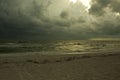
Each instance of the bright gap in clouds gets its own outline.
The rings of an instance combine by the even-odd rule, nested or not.
[[[76,0],[69,0],[70,2],[75,3],[78,1]]]
[[[88,13],[88,11],[91,7],[90,3],[92,1],[90,0],[68,0],[72,3],[75,4],[75,3],[80,1],[85,7],[86,5],[86,10]]]
[[[120,13],[115,13],[116,16],[120,16]]]
[[[91,7],[90,3],[91,1],[91,0],[80,0],[80,1],[83,5],[87,7],[86,11],[87,10],[88,11]]]

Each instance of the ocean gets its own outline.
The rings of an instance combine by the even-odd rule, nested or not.
[[[118,40],[54,40],[52,41],[46,40],[44,41],[16,41],[12,42],[14,41],[8,42],[0,42],[0,54],[9,53],[9,54],[12,53],[16,53],[31,52],[59,52],[57,53],[63,52],[67,53],[72,52],[70,53],[75,52],[88,52],[103,51],[107,51],[120,50],[120,41]]]

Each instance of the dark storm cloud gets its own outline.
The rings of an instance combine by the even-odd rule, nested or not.
[[[111,5],[109,6],[114,10],[112,11],[119,12],[120,12],[120,0],[113,0]]]
[[[89,13],[94,17],[96,21],[94,22],[95,32],[97,32],[98,35],[104,35],[102,36],[107,35],[111,35],[112,37],[112,35],[116,36],[114,35],[120,36],[120,22],[119,24],[120,20],[120,9],[119,4],[120,6],[120,0],[92,0],[91,5],[92,3],[90,10],[89,8]]]
[[[69,14],[67,11],[63,11],[63,13],[62,11],[60,15],[61,17],[62,18],[68,18]]]
[[[0,0],[0,38],[10,39],[74,39],[87,38],[96,36],[101,35],[119,35],[120,33],[120,23],[119,25],[120,20],[120,16],[115,15],[120,10],[118,6],[120,3],[120,1],[118,0],[94,0],[92,3],[91,9],[89,10],[90,14],[85,10],[87,8],[80,3],[79,2],[75,4],[69,3],[69,0],[23,0]],[[95,16],[98,15],[100,16]]]
[[[92,4],[91,2],[92,6],[90,10],[89,10],[91,14],[100,15],[104,14],[105,12],[105,8],[109,8],[113,10],[115,12],[120,12],[120,6],[119,8],[120,2],[120,0],[92,0]]]
[[[98,18],[98,22],[95,23],[95,25],[97,28],[96,31],[98,31],[99,34],[101,34],[101,35],[120,35],[120,23],[119,23],[120,22],[120,17],[112,16],[112,15],[111,16],[109,15],[109,16],[103,16],[103,17],[100,17]],[[111,16],[112,16],[112,17]],[[104,17],[104,18],[103,17]]]
[[[44,16],[44,12],[46,8],[47,8],[49,4],[44,6],[45,5],[41,4],[38,5],[36,0],[0,0],[0,34],[1,32],[0,36],[8,38],[18,38],[16,37],[20,38],[22,37],[24,38],[30,35],[39,36],[37,35],[42,36],[46,35],[48,34],[44,31],[46,30],[43,28],[48,26],[44,24],[43,21],[45,19]],[[36,19],[38,19],[39,20],[39,24],[37,23]],[[38,27],[39,26],[41,27]]]
[[[52,8],[50,10],[49,8],[53,3],[54,2],[49,0],[44,1],[36,0],[0,0],[0,34],[1,32],[0,37],[4,38],[30,38],[28,37],[45,38],[45,37],[47,38],[51,37],[56,38],[56,37],[61,38],[63,37],[64,38],[70,35],[72,35],[69,30],[68,28],[72,25],[76,24],[76,23],[84,20],[80,19],[74,19],[75,14],[71,14],[74,15],[71,19],[66,19],[70,17],[69,15],[69,11],[62,10],[62,7],[60,13],[61,14],[57,13],[54,14],[57,16],[55,19],[50,17],[55,15],[53,14],[51,15],[47,13],[49,12],[48,9],[49,9],[51,13],[52,11],[53,13]],[[59,4],[59,2],[55,2],[54,3],[56,3],[55,6],[53,6],[55,9],[56,4]],[[64,1],[60,1],[62,2],[60,5],[60,7],[63,2],[64,4]],[[57,8],[56,9],[57,11]]]

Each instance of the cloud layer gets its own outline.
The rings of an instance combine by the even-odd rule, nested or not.
[[[120,1],[118,0],[93,0],[91,3],[91,7],[89,10],[89,14],[86,10],[86,8],[82,3],[78,2],[75,4],[70,3],[69,0],[22,0],[0,0],[0,38],[3,39],[82,39],[94,37],[111,36],[118,36],[119,38],[120,34],[120,9],[119,4],[120,6]]]

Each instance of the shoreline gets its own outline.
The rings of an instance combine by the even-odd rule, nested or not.
[[[30,62],[41,63],[45,63],[43,62],[47,63],[51,63],[60,62],[68,61],[77,60],[90,58],[97,57],[106,57],[113,56],[117,56],[119,55],[120,57],[120,51],[108,51],[104,52],[80,52],[72,53],[74,52],[70,53],[65,53],[65,52],[61,54],[60,55],[61,51],[59,54],[55,54],[52,52],[50,53],[51,52],[47,52],[45,55],[44,52],[40,53],[41,52],[34,52],[34,53],[32,52],[28,53],[30,52],[26,53],[21,53],[5,54],[0,54],[0,64],[5,63],[13,63],[11,62],[15,63]],[[50,54],[52,53],[54,54]]]

